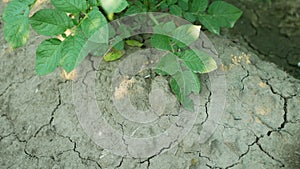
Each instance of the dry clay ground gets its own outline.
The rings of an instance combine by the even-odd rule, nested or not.
[[[96,145],[86,134],[78,122],[72,99],[72,81],[67,81],[60,77],[60,69],[49,75],[41,77],[34,74],[35,57],[35,51],[42,38],[32,32],[30,41],[25,47],[10,51],[3,37],[3,25],[1,21],[0,28],[1,48],[0,61],[0,168],[86,168],[155,169],[195,169],[218,168],[247,169],[255,168],[260,169],[275,169],[280,168],[295,169],[300,168],[300,115],[299,111],[300,99],[300,81],[280,70],[273,64],[260,60],[255,54],[227,39],[207,34],[215,46],[223,63],[219,68],[225,73],[227,86],[226,95],[226,106],[222,118],[217,122],[218,127],[212,136],[204,143],[200,143],[199,138],[202,128],[200,119],[204,114],[208,120],[212,114],[205,114],[206,106],[210,104],[210,88],[203,87],[201,94],[206,104],[202,106],[203,112],[196,121],[195,125],[185,138],[177,145],[171,149],[164,148],[162,152],[150,157],[142,159],[136,158],[126,158],[115,155]],[[1,3],[1,12],[4,7]],[[92,63],[91,59],[86,61]]]

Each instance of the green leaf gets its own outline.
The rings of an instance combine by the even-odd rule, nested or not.
[[[192,71],[195,73],[207,73],[212,71],[216,69],[217,67],[216,63],[210,55],[200,50],[192,51],[194,50],[188,50],[184,51],[181,57],[180,57],[191,71]]]
[[[131,15],[137,13],[145,12],[147,11],[147,7],[142,4],[141,2],[137,1],[135,5],[130,5],[126,11],[125,15]]]
[[[11,1],[7,6],[4,11],[2,18],[4,22],[7,22],[8,19],[11,18],[19,16],[27,16],[28,18],[29,11],[29,7],[24,3],[17,1]]]
[[[191,5],[190,12],[196,13],[203,12],[205,11],[208,6],[208,0],[192,0]]]
[[[62,47],[62,43],[60,40],[53,38],[43,41],[38,47],[36,53],[36,66],[35,68],[38,75],[45,75],[54,71],[57,67],[58,66],[61,54]]]
[[[107,13],[118,13],[124,10],[128,5],[127,1],[125,0],[99,0],[101,1],[101,5],[106,12]]]
[[[182,10],[187,11],[188,9],[188,1],[190,0],[179,0],[178,3],[179,6]]]
[[[124,38],[124,39],[129,37],[133,34],[130,32],[132,32],[131,28],[127,25],[125,25],[121,24],[119,27],[119,32],[122,38]]]
[[[182,16],[182,9],[177,5],[172,5],[171,7],[170,5],[170,9],[169,12],[174,15],[178,16]]]
[[[165,10],[168,9],[169,5],[168,6],[167,2],[162,2],[159,7],[161,10]]]
[[[128,46],[136,47],[140,47],[139,48],[143,46],[144,44],[136,40],[127,40],[125,41]]]
[[[30,23],[33,29],[38,33],[42,35],[51,36],[53,36],[61,34],[65,32],[66,30],[67,29],[72,27],[73,25],[72,19],[68,17],[65,12],[63,12],[53,9],[42,9],[33,15],[30,19]]]
[[[115,50],[111,52],[109,52],[104,56],[104,60],[108,62],[117,60],[121,58],[125,53],[125,51],[121,50]]]
[[[83,11],[85,11],[87,8],[87,4],[85,0],[51,0],[52,4],[59,10],[66,12],[73,13],[77,13]]]
[[[170,5],[172,5],[176,3],[178,1],[176,0],[167,0],[167,4]]]
[[[196,20],[196,18],[193,13],[189,12],[184,12],[183,15],[184,18],[190,22],[195,22]]]
[[[83,50],[85,49],[84,47],[86,43],[86,40],[83,34],[79,31],[78,31],[76,35],[72,36],[68,36],[63,43],[62,49],[62,53],[60,61],[60,65],[64,68],[64,70],[68,73],[75,69],[83,60],[87,55],[88,54],[88,50]]]
[[[107,22],[105,17],[97,8],[93,8],[87,15],[87,17],[83,20],[81,24],[81,28],[84,33],[88,38],[94,35],[95,37],[95,32],[100,31],[98,30],[102,27],[107,30],[107,33],[105,34],[108,34]],[[100,38],[100,34],[98,37]],[[108,35],[107,38],[108,40]]]
[[[88,0],[90,6],[100,6],[101,4],[100,0]]]
[[[170,85],[173,92],[174,92],[178,99],[184,107],[186,109],[190,111],[192,111],[194,110],[194,106],[193,102],[189,97],[191,93],[195,93],[196,94],[200,92],[200,83],[198,77],[192,72],[188,70],[183,70],[185,71],[179,71],[175,74],[173,75],[171,80],[170,81]]]
[[[167,50],[172,50],[172,47],[170,43],[171,43],[171,38],[167,36],[163,35],[155,34],[153,36],[152,34],[150,41],[152,46],[158,49]]]
[[[220,27],[216,21],[215,21],[213,16],[205,14],[200,14],[202,15],[198,15],[198,19],[209,31],[218,35],[220,34]]]
[[[176,25],[175,25],[174,21],[169,21],[171,22],[162,23],[158,25],[154,26],[153,30],[154,32],[154,33],[158,34],[167,35],[172,35],[172,32],[176,29]]]
[[[178,71],[180,70],[180,65],[177,59],[178,57],[172,53],[167,53],[166,55],[161,58],[159,62],[156,66],[156,72],[163,75],[173,75]]]
[[[174,39],[175,39],[184,43],[188,46],[199,38],[200,32],[200,28],[202,27],[190,24],[185,24],[187,25],[183,25],[175,29],[174,34]]]
[[[115,48],[117,50],[123,50],[124,49],[124,45],[125,45],[123,40],[121,40],[112,47]]]
[[[30,5],[34,3],[36,1],[34,0],[12,0],[15,1],[19,1],[27,5]]]
[[[239,19],[242,14],[242,11],[234,6],[225,2],[221,1],[215,1],[209,6],[208,13],[206,14],[199,14],[198,17],[199,21],[210,31],[216,34],[220,34],[220,27],[225,27],[232,28],[237,20]]]
[[[29,25],[28,17],[26,16],[14,16],[14,17],[7,19],[7,21],[5,25],[4,26],[4,32],[5,40],[9,43],[12,48],[15,48],[20,47],[26,44],[29,39],[30,28]]]
[[[212,20],[215,22],[221,27],[225,27],[232,28],[237,20],[241,17],[242,13],[242,11],[234,6],[226,2],[222,1],[215,1],[209,6],[208,13],[212,15],[214,19]]]

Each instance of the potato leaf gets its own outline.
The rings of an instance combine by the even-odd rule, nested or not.
[[[170,6],[169,12],[174,15],[178,16],[182,16],[182,9],[177,5],[174,5]]]
[[[199,16],[198,14],[198,19],[201,23],[206,28],[211,32],[218,35],[220,34],[220,26],[214,21],[213,16],[205,14],[200,14]]]
[[[170,79],[170,84],[172,91],[173,91],[180,102],[186,110],[193,111],[194,109],[194,105],[193,101],[189,97],[191,93],[195,93],[196,94],[200,92],[200,84],[199,80],[196,75],[192,72],[188,70],[183,70],[185,71],[179,71],[175,74],[173,75],[171,81]]]
[[[191,5],[190,12],[196,13],[203,12],[205,11],[208,6],[208,0],[192,0]]]
[[[36,67],[35,67],[37,75],[45,75],[54,71],[57,67],[58,66],[61,54],[62,47],[62,43],[60,40],[53,38],[43,41],[38,47],[36,53]]]
[[[87,2],[84,0],[62,0],[64,1],[60,0],[51,0],[52,3],[56,8],[57,9],[61,11],[72,13],[77,13],[83,11],[85,11],[87,8]]]
[[[201,26],[198,26],[190,24],[185,24],[187,25],[183,25],[175,29],[174,34],[174,39],[178,40],[187,45],[188,46],[199,38]]]
[[[237,20],[241,17],[242,13],[242,11],[236,7],[226,2],[222,1],[215,1],[209,6],[208,13],[209,14],[212,16],[213,16],[214,20],[213,21],[217,22],[220,27],[225,27],[232,28]]]
[[[9,43],[12,48],[15,48],[20,47],[26,44],[29,39],[30,30],[28,18],[27,16],[15,16],[6,20],[7,21],[4,26],[4,30],[5,40]]]
[[[139,47],[139,48],[143,46],[144,44],[136,40],[126,40],[125,43],[129,46],[135,47]]]
[[[51,36],[53,36],[61,34],[65,32],[66,30],[67,29],[72,27],[73,25],[72,19],[68,17],[65,12],[63,12],[53,9],[42,9],[33,15],[30,19],[30,23],[33,29],[38,33],[42,35]]]
[[[152,46],[158,49],[167,50],[172,50],[171,42],[171,38],[165,35],[155,34],[153,36],[152,34],[150,41]]]
[[[212,57],[208,54],[200,50],[195,51],[191,50],[187,50],[185,51],[184,51],[181,57],[180,57],[191,71],[192,71],[195,73],[207,73],[212,71],[216,69],[217,67],[216,63]]]
[[[93,8],[87,15],[87,17],[82,21],[81,25],[81,29],[84,33],[87,38],[89,38],[89,41],[91,41],[99,43],[108,43],[108,25],[105,17],[97,8]]]
[[[118,13],[124,10],[128,5],[127,1],[125,0],[99,0],[101,1],[101,5],[105,11],[105,12],[109,14],[112,13]]]
[[[10,20],[14,17],[23,16],[27,16],[28,18],[29,11],[29,7],[25,4],[21,2],[17,1],[13,1],[9,3],[5,9],[2,17],[3,21],[6,22],[7,22],[9,18]]]
[[[168,53],[162,57],[159,62],[156,66],[156,72],[163,75],[173,75],[178,71],[181,69],[180,66],[180,65],[177,59],[178,57],[172,53]]]
[[[63,43],[61,56],[59,64],[63,67],[66,72],[68,73],[75,69],[83,60],[87,55],[88,54],[88,50],[83,50],[86,48],[84,48],[86,44],[86,40],[83,34],[79,31],[78,31],[76,35],[72,36],[68,36]]]
[[[108,62],[117,60],[121,58],[125,53],[125,51],[123,50],[114,50],[110,52],[109,52],[104,56],[104,60]]]
[[[237,20],[239,19],[242,14],[242,11],[234,6],[223,1],[215,1],[209,6],[207,14],[199,14],[198,16],[198,20],[210,31],[214,33],[219,35],[220,33],[220,28],[223,27],[232,28]]]

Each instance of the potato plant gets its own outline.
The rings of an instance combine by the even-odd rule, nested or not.
[[[196,31],[200,32],[200,27],[195,24],[200,24],[213,33],[219,34],[221,27],[232,28],[242,13],[239,9],[223,1],[215,1],[211,3],[207,0],[136,0],[132,1],[120,0],[50,0],[54,8],[42,9],[36,12],[30,17],[30,13],[37,0],[11,0],[3,12],[2,19],[5,23],[4,28],[4,33],[5,39],[13,49],[24,46],[28,41],[30,37],[30,27],[36,32],[41,35],[48,36],[49,38],[40,43],[36,51],[36,63],[35,70],[38,75],[45,75],[54,71],[57,67],[61,67],[68,73],[75,69],[91,51],[89,41],[108,45],[106,50],[110,50],[104,57],[104,61],[113,61],[121,58],[124,54],[124,44],[141,47],[143,44],[137,41],[128,39],[124,43],[123,38],[109,48],[109,39],[116,34],[113,32],[109,32],[109,22],[115,18],[119,18],[141,12],[163,12],[172,14],[184,18],[192,23],[178,27],[172,22],[162,23],[158,23],[153,27],[154,33],[150,39],[152,46],[160,50],[166,50],[170,52],[167,55],[163,56],[157,65],[156,73],[162,75],[170,77],[170,87],[182,105],[188,110],[193,111],[193,103],[189,96],[192,93],[200,93],[200,84],[197,74],[210,72],[217,67],[213,59],[206,53],[200,50],[196,51],[189,49],[189,45],[197,40],[198,36],[194,36]],[[97,33],[97,39],[93,38]]]

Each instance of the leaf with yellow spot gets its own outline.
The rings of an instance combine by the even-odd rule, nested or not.
[[[109,52],[104,56],[104,60],[108,62],[117,60],[121,58],[125,53],[125,51],[123,50],[114,50],[110,52]]]
[[[139,48],[143,46],[144,44],[136,40],[127,40],[125,41],[127,45],[134,47],[139,47]]]

